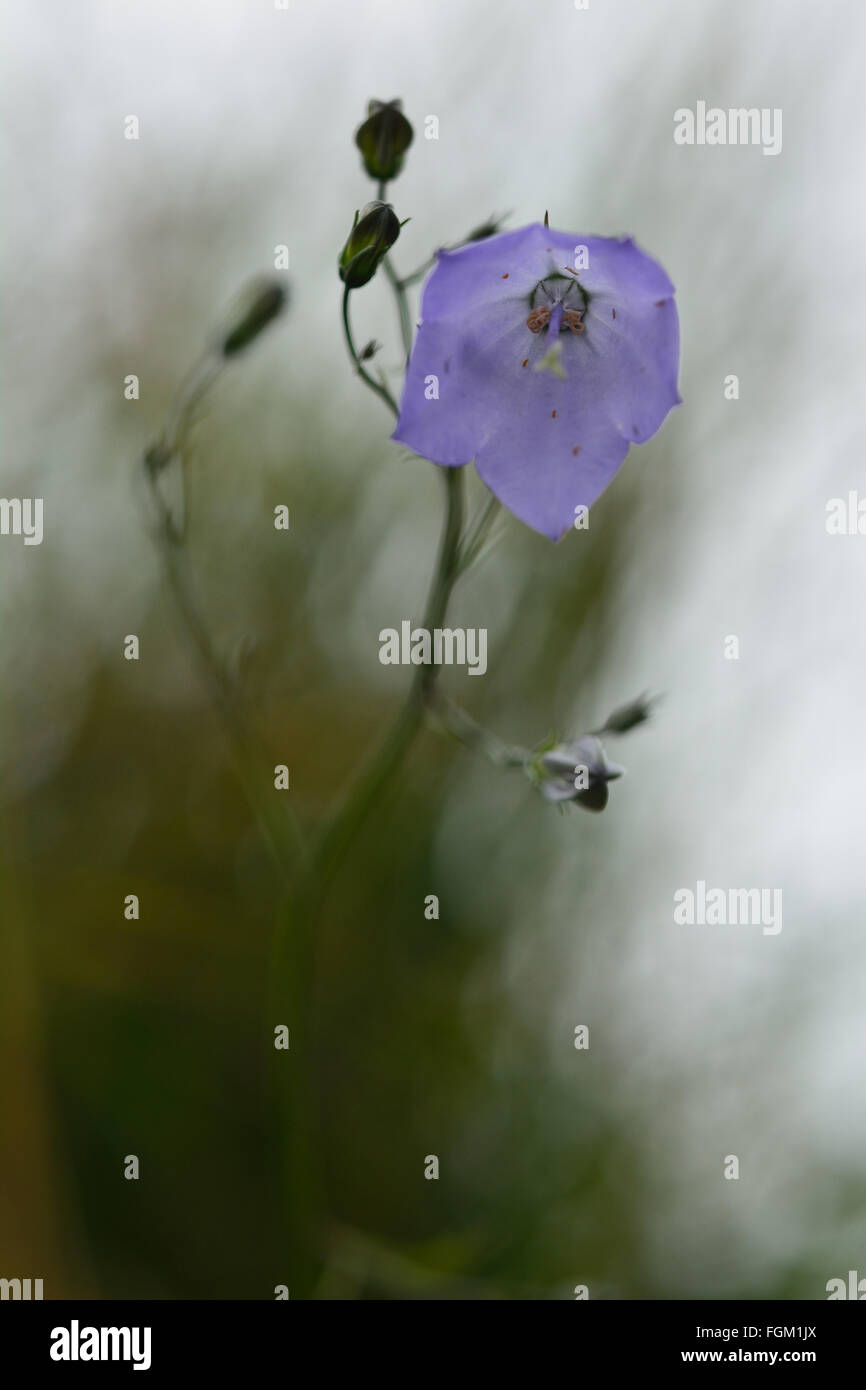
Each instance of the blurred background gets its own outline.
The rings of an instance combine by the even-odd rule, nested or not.
[[[269,763],[291,766],[291,801],[305,826],[317,820],[399,708],[408,672],[378,664],[378,632],[421,610],[441,520],[436,470],[388,442],[388,414],[352,375],[341,338],[335,260],[356,209],[374,195],[352,140],[369,98],[401,97],[417,135],[391,196],[406,225],[394,254],[403,274],[495,212],[580,233],[631,234],[670,271],[682,316],[682,407],[627,462],[581,532],[554,546],[508,517],[495,552],[457,588],[452,622],[490,630],[487,676],[446,669],[442,686],[503,738],[527,744],[597,726],[614,706],[646,689],[665,694],[652,722],[607,749],[629,768],[604,815],[556,814],[519,775],[499,772],[427,730],[340,869],[317,928],[308,1124],[336,1245],[317,1293],[330,1298],[570,1298],[579,1283],[595,1298],[824,1298],[828,1279],[866,1268],[862,819],[865,538],[826,534],[825,503],[863,485],[864,8],[854,0],[593,0],[584,12],[568,0],[398,0],[274,1],[3,3],[4,306],[2,496],[45,498],[44,544],[0,538],[0,1047],[0,1276],[43,1277],[46,1297],[270,1298],[292,1271],[263,1004],[279,888],[163,583],[143,504],[139,459],[164,422],[176,387],[242,285],[289,247],[292,308],[216,385],[193,438],[190,555],[202,608],[221,654],[245,653],[247,709]],[[697,102],[783,109],[783,149],[675,146],[673,112]],[[675,925],[672,894],[702,878],[713,886],[782,888],[783,930]],[[357,340],[376,337],[396,387],[401,356],[394,307],[382,277],[353,299]],[[273,507],[291,507],[291,532],[274,531]],[[140,1181],[123,1180],[125,1155],[140,1157]],[[124,897],[140,895],[140,921],[124,920]],[[590,1027],[590,1050],[574,1050],[576,1025]],[[440,896],[439,921],[424,919],[426,895]],[[123,399],[129,373],[140,376],[140,400]],[[729,1154],[740,1158],[739,1181],[722,1177]],[[142,658],[122,659],[133,632]]]

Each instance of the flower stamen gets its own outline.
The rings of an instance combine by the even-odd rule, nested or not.
[[[530,313],[526,321],[527,326],[533,334],[537,334],[543,331],[549,323],[551,316],[551,309],[546,306],[540,306],[533,309]]]

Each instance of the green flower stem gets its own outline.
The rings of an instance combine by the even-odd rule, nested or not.
[[[309,1298],[322,1275],[322,1220],[327,1209],[319,1151],[320,1123],[314,1006],[316,991],[318,938],[315,929],[321,908],[322,889],[313,866],[288,888],[279,912],[273,939],[266,1003],[267,1007],[264,1036],[278,1117],[279,1162],[288,1248],[288,1271],[291,1298]],[[289,1030],[289,1051],[276,1050],[274,1029],[283,1023]]]
[[[412,326],[407,297],[406,293],[407,283],[399,277],[389,257],[383,259],[383,268],[394,292],[398,308],[401,337],[407,366],[409,360],[412,344]],[[377,196],[379,201],[386,203],[387,181],[379,181]]]
[[[334,874],[345,851],[381,794],[387,782],[400,763],[423,723],[425,712],[438,676],[438,668],[432,664],[416,667],[405,704],[379,747],[362,770],[339,810],[327,820],[322,834],[312,852],[311,865],[326,884]],[[447,504],[436,569],[429,593],[422,624],[428,631],[442,625],[452,590],[460,570],[460,540],[463,518],[463,481],[461,468],[446,468],[441,470],[445,483]]]
[[[349,353],[358,374],[369,388],[383,400],[396,417],[399,413],[396,402],[384,381],[378,382],[371,376],[364,366],[356,349],[351,328],[349,312],[349,301],[351,290],[347,285],[344,289],[342,304],[342,315],[345,339]]]
[[[401,288],[405,290],[422,280],[427,273],[431,270],[436,263],[436,256],[430,258],[414,271],[403,277],[400,281]]]
[[[463,745],[479,754],[492,764],[502,769],[525,768],[532,763],[534,755],[528,750],[506,744],[495,735],[480,725],[449,697],[433,689],[428,698],[428,707],[432,718]]]
[[[316,975],[316,926],[326,891],[350,844],[383,793],[421,727],[438,672],[435,666],[416,667],[407,700],[387,734],[351,787],[341,807],[326,822],[297,881],[289,888],[275,930],[270,981],[270,1038],[274,1026],[283,1022],[290,1028],[290,1053],[273,1052],[277,1066],[286,1069],[277,1080],[280,1098],[286,1209],[292,1252],[292,1279],[296,1297],[312,1297],[323,1272],[323,1230],[326,1202],[317,1155],[318,1115],[316,1077],[314,1004]],[[441,625],[458,571],[463,514],[462,469],[445,469],[447,506],[436,568],[422,621],[428,629]]]
[[[281,875],[290,875],[305,847],[299,824],[291,808],[274,796],[266,754],[247,727],[239,703],[236,685],[217,652],[196,599],[185,541],[189,526],[189,491],[186,478],[187,440],[196,409],[225,367],[222,355],[209,353],[196,365],[180,389],[160,440],[145,453],[144,471],[154,511],[156,541],[163,564],[164,576],[183,631],[192,649],[204,686],[220,719],[238,777],[266,845]],[[175,460],[180,468],[182,509],[180,521],[174,517],[160,487],[159,476]]]
[[[402,343],[407,364],[410,356],[412,344],[412,328],[407,297],[404,284],[398,276],[391,261],[390,257],[386,256],[383,262],[384,271],[394,291],[398,307]]]

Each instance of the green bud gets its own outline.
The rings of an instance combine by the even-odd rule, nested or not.
[[[471,243],[497,235],[501,232],[503,223],[508,214],[498,215],[494,214],[483,223],[471,231],[466,238],[466,243]]]
[[[356,132],[355,142],[361,152],[365,169],[370,177],[380,182],[390,181],[398,175],[402,167],[404,156],[413,139],[413,128],[402,112],[402,104],[399,99],[384,103],[375,100],[369,101],[367,118]]]
[[[599,732],[623,734],[645,722],[649,719],[654,705],[659,697],[653,697],[643,694],[636,699],[623,706],[616,709],[609,715],[603,727]]]
[[[238,298],[234,312],[229,319],[231,326],[222,340],[221,351],[225,357],[230,357],[244,350],[281,312],[287,300],[287,293],[282,283],[274,279],[262,278],[249,285]]]
[[[379,201],[366,204],[360,214],[356,213],[352,229],[338,261],[339,276],[349,289],[357,289],[369,282],[374,275],[381,261],[399,236],[400,223],[391,205]]]

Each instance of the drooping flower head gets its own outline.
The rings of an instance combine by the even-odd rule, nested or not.
[[[422,321],[413,346],[394,439],[441,466],[460,466],[474,459],[480,476],[504,505],[527,524],[556,541],[572,527],[579,509],[590,506],[613,478],[631,445],[651,438],[680,397],[677,388],[679,333],[673,286],[663,268],[628,239],[573,236],[538,223],[439,254],[421,299]]]
[[[608,803],[608,783],[622,776],[625,770],[617,764],[609,762],[598,738],[593,735],[585,735],[568,743],[556,745],[541,755],[533,770],[543,796],[548,800],[560,803],[574,802],[592,811],[602,811]]]

